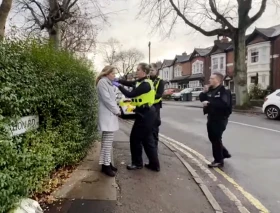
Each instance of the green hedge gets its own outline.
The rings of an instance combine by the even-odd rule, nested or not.
[[[97,113],[97,100],[95,88],[95,76],[89,65],[84,61],[78,59],[65,52],[54,50],[46,45],[40,45],[33,42],[6,42],[0,44],[0,166],[0,212],[7,212],[21,198],[41,190],[42,184],[49,176],[52,171],[60,166],[74,164],[84,157],[88,147],[97,137],[96,117]],[[18,136],[11,137],[5,127],[9,126],[14,120],[27,115],[38,115],[40,123],[38,129]]]

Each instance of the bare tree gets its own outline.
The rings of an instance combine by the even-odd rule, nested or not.
[[[117,40],[113,38],[110,38],[108,41],[101,44],[101,51],[100,51],[103,57],[105,63],[109,65],[113,65],[115,66],[119,60],[119,56],[118,55],[121,49],[121,43]]]
[[[84,37],[80,41],[78,46],[81,46],[81,43],[85,44],[85,40],[89,41],[89,36],[96,34],[96,29],[95,27],[98,19],[103,21],[103,23],[107,21],[107,16],[100,10],[101,6],[98,2],[98,0],[83,1],[73,0],[17,0],[17,4],[16,7],[19,13],[24,14],[27,21],[26,26],[26,30],[32,31],[37,30],[46,30],[48,34],[49,38],[54,44],[55,47],[57,48],[61,47],[61,40],[64,35],[65,39],[65,32],[72,33],[81,33]],[[69,46],[69,43],[73,44],[73,43],[77,44],[77,36],[74,43],[73,34],[66,42],[64,39],[64,45]],[[69,25],[74,25],[73,29],[68,29]],[[91,46],[87,44],[91,42],[87,42],[86,47]],[[94,20],[96,24],[92,24]],[[89,3],[92,3],[90,8]],[[95,39],[96,35],[92,37]],[[89,29],[91,31],[89,34]]]
[[[122,44],[117,40],[111,37],[108,41],[103,43],[101,50],[101,54],[103,55],[104,63],[115,66],[120,76],[124,76],[125,77],[130,73],[134,71],[138,63],[144,58],[144,54],[136,48],[132,48],[127,50],[123,50],[122,48]]]
[[[98,31],[98,27],[95,25],[90,21],[84,17],[78,17],[74,18],[71,18],[67,20],[68,21],[62,23],[61,28],[61,47],[66,50],[71,51],[69,52],[81,53],[81,54],[93,51],[96,45],[96,39]]]
[[[148,16],[149,21],[154,29],[164,30],[165,34],[170,35],[175,26],[178,22],[182,23],[206,36],[225,36],[232,39],[234,46],[234,80],[236,87],[237,105],[242,105],[246,103],[248,99],[247,84],[247,73],[245,60],[246,56],[245,35],[247,29],[257,20],[262,16],[266,8],[267,0],[259,0],[261,1],[260,5],[252,0],[240,0],[232,1],[228,0],[224,1],[206,0],[182,0],[178,1],[170,0],[141,0],[140,15]],[[251,9],[256,6],[258,6],[257,11],[253,16],[249,16]]]
[[[121,74],[122,73],[126,78],[128,74],[134,71],[135,71],[136,66],[144,59],[144,55],[142,52],[135,48],[133,48],[123,51],[121,51],[117,56],[118,59],[117,68]]]
[[[0,41],[4,38],[5,34],[5,29],[7,18],[11,9],[12,5],[12,0],[2,0],[2,2],[0,6]]]

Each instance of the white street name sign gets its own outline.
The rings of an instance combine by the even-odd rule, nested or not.
[[[21,134],[25,133],[25,132],[30,130],[37,129],[39,126],[39,117],[35,115],[31,115],[33,116],[26,116],[21,118],[13,124],[10,128],[11,132],[12,132],[12,136],[20,135]]]

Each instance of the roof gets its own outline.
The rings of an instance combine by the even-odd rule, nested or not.
[[[204,74],[200,73],[198,74],[191,74],[193,75],[189,76],[189,79],[197,79],[204,78]]]
[[[177,62],[180,63],[188,61],[190,57],[190,55],[188,55],[185,53],[181,54],[183,55],[176,55],[174,61],[173,59],[173,63]]]
[[[212,56],[214,54],[222,53],[226,51],[231,45],[232,47],[232,43],[231,41],[226,43],[222,42],[219,40],[215,40],[214,43],[215,44],[212,50],[214,52],[211,52]]]
[[[205,56],[212,50],[213,46],[206,48],[195,48],[194,51],[195,51],[201,56]]]
[[[166,67],[170,67],[173,63],[174,60],[168,60],[166,59],[163,61],[162,68]]]
[[[280,25],[275,25],[277,26],[273,26],[268,28],[256,28],[255,30],[261,33],[267,37],[270,38],[275,37],[280,35]]]
[[[163,64],[161,61],[159,61],[155,63],[158,70],[161,69],[161,68]]]
[[[174,77],[171,81],[171,82],[175,82],[188,79],[190,76],[190,75],[186,76],[182,76]]]

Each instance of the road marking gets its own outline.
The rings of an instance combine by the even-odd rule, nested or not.
[[[246,197],[248,201],[260,211],[260,213],[270,213],[270,212],[265,206],[261,204],[261,202],[248,192],[244,190],[241,186],[236,183],[234,179],[227,175],[226,173],[221,170],[217,168],[213,169],[220,174],[229,182],[239,191],[243,194],[244,197]],[[191,153],[198,157],[201,160],[207,164],[211,163],[201,154],[182,143],[177,141],[162,134],[159,134],[160,137],[164,138],[172,143],[174,143],[189,151]],[[132,124],[134,122],[130,121],[126,123]]]
[[[241,186],[236,183],[234,179],[229,176],[224,172],[221,170],[217,168],[213,169],[216,171],[220,174],[229,182],[239,191],[243,194],[244,198],[245,196],[249,202],[259,210],[260,210],[261,213],[269,213],[269,211],[265,206],[261,204],[261,202],[248,192],[244,190]],[[207,164],[211,163],[202,155],[196,151],[192,149],[184,144],[174,140],[174,139],[168,137],[161,134],[159,135],[162,137],[164,137],[173,142],[186,149],[190,152],[197,156],[198,158]]]
[[[278,130],[267,128],[254,125],[252,125],[244,123],[233,121],[229,121],[229,123],[237,124],[239,125],[255,128],[265,130],[274,132],[279,133],[280,133],[280,130]],[[206,118],[205,120],[203,119],[196,119],[198,118],[195,119],[193,120],[201,123],[205,123],[207,122]]]
[[[242,204],[240,200],[238,200],[236,196],[226,187],[222,184],[218,184],[219,187],[230,200],[234,202],[238,209],[240,213],[250,213]]]
[[[181,152],[194,162],[200,169],[204,172],[215,182],[217,181],[217,177],[207,168],[195,158],[188,152],[185,150],[181,148],[173,143],[171,143],[163,138],[161,137],[160,136],[160,141],[162,141],[162,140],[167,143],[172,145],[173,147]]]
[[[252,125],[243,123],[232,121],[228,121],[231,123],[238,124],[244,126],[255,128],[269,131],[280,133],[280,131],[278,130],[268,128]]]

